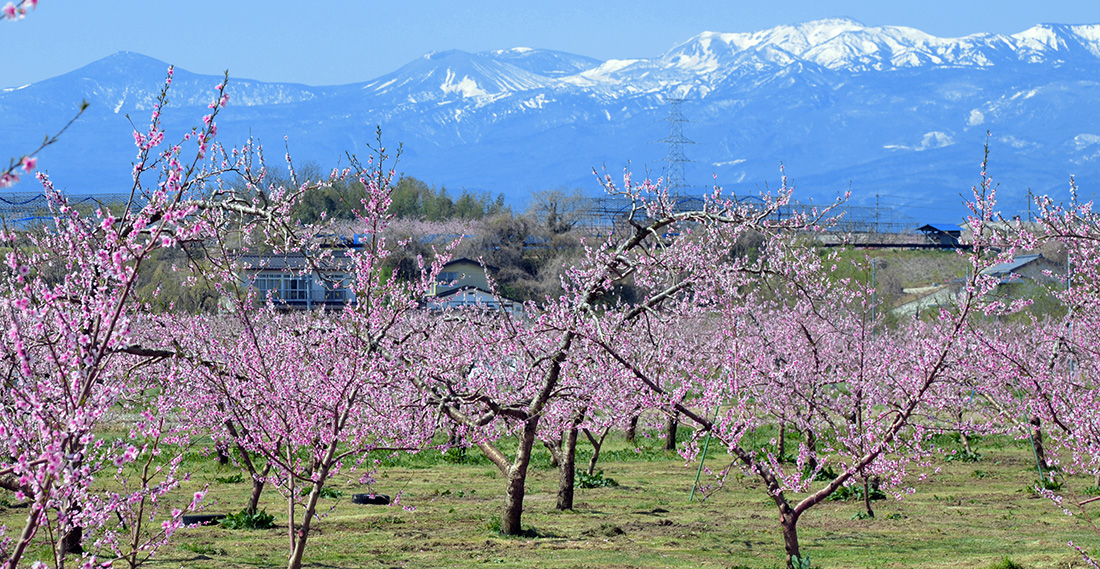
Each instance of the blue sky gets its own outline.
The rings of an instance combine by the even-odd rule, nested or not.
[[[391,71],[429,51],[459,49],[472,52],[521,46],[554,49],[603,59],[652,57],[702,31],[739,32],[834,16],[851,17],[867,25],[905,25],[947,38],[980,32],[1017,33],[1037,23],[1100,23],[1100,3],[1096,0],[927,0],[923,2],[887,0],[728,0],[681,0],[678,7],[667,0],[646,0],[525,2],[512,0],[466,1],[440,0],[385,2],[326,0],[308,2],[281,0],[233,0],[226,2],[127,0],[41,0],[36,11],[21,22],[0,22],[0,88],[23,85],[70,71],[118,51],[135,51],[198,73],[219,74],[227,68],[234,77],[324,85],[365,81]]]

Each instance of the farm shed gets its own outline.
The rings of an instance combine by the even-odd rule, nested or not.
[[[930,244],[948,247],[956,247],[960,244],[960,240],[962,233],[962,228],[957,225],[951,224],[927,224],[916,229],[922,233]]]
[[[1041,254],[1018,255],[1010,262],[1001,263],[983,270],[981,274],[999,278],[1001,285],[1021,282],[1025,280],[1043,284],[1055,284],[1060,282],[1065,273],[1065,267],[1048,259]]]

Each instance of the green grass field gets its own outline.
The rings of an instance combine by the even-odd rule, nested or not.
[[[323,500],[325,516],[315,524],[306,553],[306,567],[480,567],[615,568],[642,567],[770,568],[784,566],[782,542],[774,506],[756,481],[733,473],[724,486],[688,502],[696,465],[687,465],[676,454],[650,450],[639,452],[618,439],[599,467],[620,486],[577,490],[575,511],[555,511],[556,470],[549,468],[546,452],[538,456],[528,486],[524,520],[536,537],[504,538],[491,531],[502,503],[503,480],[475,449],[469,452],[467,463],[448,462],[436,450],[387,462],[372,490],[339,477],[332,487],[342,496]],[[1066,541],[1100,550],[1100,540],[1079,517],[1068,517],[1052,503],[1025,490],[1037,477],[1030,447],[1012,440],[990,439],[975,445],[983,457],[978,463],[946,462],[900,502],[891,497],[874,503],[877,519],[853,519],[863,508],[860,501],[828,501],[816,507],[800,520],[801,545],[816,567],[1040,568],[1085,566]],[[178,568],[276,567],[286,564],[287,549],[285,504],[275,490],[267,492],[263,507],[275,516],[276,527],[268,530],[228,530],[216,526],[182,530],[147,566]],[[194,457],[188,464],[195,473],[188,491],[209,484],[207,513],[238,512],[246,502],[250,484],[229,482],[237,470],[217,464],[213,458]],[[350,503],[351,493],[370,491],[400,496],[400,506],[363,506]],[[0,509],[0,518],[13,532],[21,525],[26,509]],[[707,465],[721,468],[729,460],[712,449]],[[587,448],[581,448],[578,464],[585,464]]]

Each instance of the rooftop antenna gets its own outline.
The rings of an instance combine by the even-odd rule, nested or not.
[[[689,162],[684,153],[684,145],[696,143],[683,135],[683,124],[689,121],[683,115],[680,108],[685,99],[680,97],[670,97],[666,99],[670,106],[670,111],[668,116],[665,120],[670,123],[670,129],[669,136],[659,141],[668,144],[668,153],[665,159],[667,165],[665,179],[665,183],[670,195],[679,195],[690,186],[686,185],[684,164]]]

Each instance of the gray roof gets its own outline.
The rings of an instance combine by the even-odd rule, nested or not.
[[[237,259],[245,266],[245,270],[259,271],[264,270],[289,271],[301,271],[309,269],[311,265],[307,256],[300,253],[290,253],[286,254],[249,254],[241,255]],[[333,251],[332,257],[321,262],[315,261],[323,271],[337,271],[346,270],[350,267],[351,262],[342,251]]]
[[[962,232],[963,228],[960,226],[955,224],[939,223],[927,224],[916,229],[919,231],[927,231],[932,230],[944,233],[957,232]]]
[[[1042,257],[1041,253],[1031,255],[1022,255],[1015,257],[1013,261],[1005,263],[1001,263],[985,269],[980,274],[996,276],[1007,275],[1015,272],[1024,266]]]

